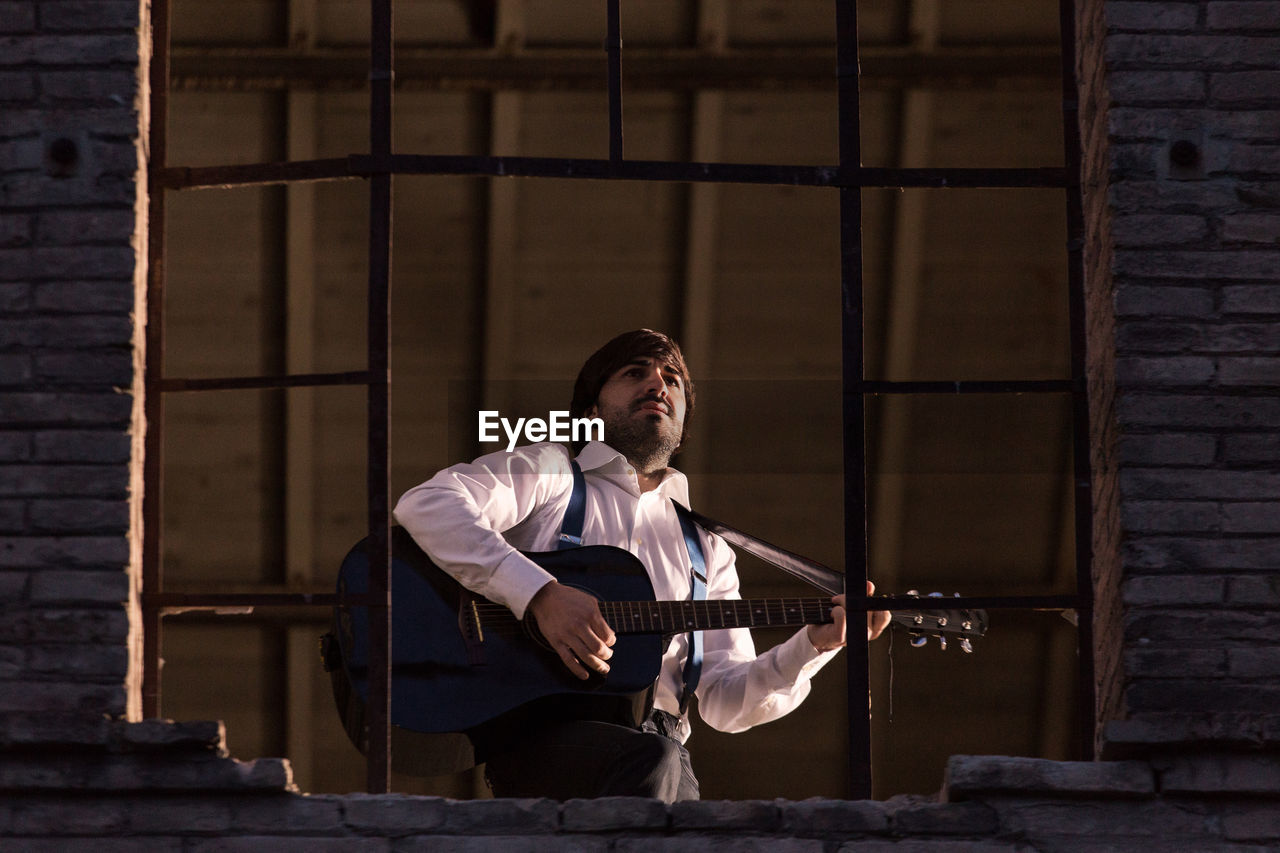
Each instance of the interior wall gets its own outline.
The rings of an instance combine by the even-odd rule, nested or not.
[[[813,188],[410,176],[394,183],[392,498],[446,464],[476,455],[475,412],[482,405],[520,416],[565,407],[575,370],[595,346],[627,327],[671,330],[690,348],[701,397],[694,444],[678,463],[692,474],[702,511],[841,569],[842,564],[838,203],[834,191]],[[1039,594],[1072,590],[1069,404],[1056,398],[873,398],[868,418],[871,575],[885,591]],[[166,428],[165,570],[167,589],[328,588],[346,549],[364,534],[364,398],[358,388],[280,392],[220,392],[171,398]],[[1062,195],[1044,190],[865,190],[863,231],[869,379],[1063,379],[1068,367]],[[355,181],[172,194],[168,226],[169,375],[212,376],[364,368],[367,188]],[[1000,613],[976,654],[907,647],[902,635],[872,646],[876,796],[937,790],[946,755],[974,752],[1071,758],[1074,631],[1054,614]],[[188,615],[166,621],[164,715],[185,719],[226,718],[235,755],[288,754],[304,790],[345,791],[363,787],[363,765],[339,728],[313,646],[327,615],[314,611],[231,617]],[[869,79],[861,117],[867,165],[1040,166],[1062,163],[1058,80],[1026,75],[954,80],[931,88]],[[827,81],[809,89],[625,90],[626,155],[638,158],[816,164],[836,161],[835,93]],[[171,95],[170,165],[203,165],[344,156],[367,147],[366,93],[298,82],[265,90],[193,84]],[[405,86],[397,93],[395,146],[400,152],[602,157],[608,148],[604,93],[528,87],[509,92]],[[845,692],[842,661],[821,674],[809,702],[786,719],[743,735],[725,736],[698,725],[691,743],[706,798],[840,797],[844,792]],[[623,3],[627,47],[698,44],[821,49],[833,44],[830,2],[717,2]],[[1056,40],[1056,4],[985,2],[976,8],[882,0],[858,8],[866,48],[940,51],[983,45],[1039,48]],[[490,21],[470,3],[397,2],[397,37],[407,49],[482,47],[507,35],[526,48],[599,48],[604,19],[562,2],[497,3]],[[368,26],[352,3],[251,0],[213,8],[190,0],[174,4],[175,46],[206,49],[297,44],[314,51],[361,45]],[[483,796],[477,776],[397,781],[397,791]],[[798,588],[749,557],[740,563],[745,592],[762,596]],[[761,631],[762,648],[785,637]]]

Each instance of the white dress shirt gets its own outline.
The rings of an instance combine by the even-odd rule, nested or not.
[[[540,443],[483,456],[473,462],[451,466],[403,495],[394,510],[395,517],[438,566],[474,592],[507,607],[520,619],[535,593],[554,577],[519,552],[554,550],[573,485],[569,451],[560,444]],[[641,493],[634,470],[625,457],[604,443],[589,442],[577,458],[587,484],[583,545],[610,545],[630,551],[646,566],[657,600],[684,600],[690,597],[690,562],[678,519],[670,499],[689,505],[687,479],[670,467],[658,488]],[[695,693],[700,717],[715,729],[733,733],[780,717],[797,707],[810,692],[809,679],[836,653],[815,651],[803,628],[785,642],[757,656],[749,629],[706,630],[702,676]],[[708,598],[740,598],[734,553],[720,537],[699,528],[708,572]],[[680,634],[664,654],[654,707],[678,715],[688,635]],[[688,738],[688,721],[681,719],[681,740]]]

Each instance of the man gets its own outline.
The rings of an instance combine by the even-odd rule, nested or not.
[[[586,680],[590,671],[607,674],[615,636],[591,595],[563,584],[519,552],[555,550],[575,483],[569,452],[559,444],[539,443],[447,468],[401,497],[394,516],[442,569],[473,591],[512,610],[519,619],[531,614],[547,642],[572,674]],[[687,435],[696,395],[679,345],[665,335],[644,328],[616,337],[586,360],[575,384],[570,417],[599,417],[604,423],[604,442],[587,442],[575,459],[584,474],[586,502],[583,545],[608,544],[631,551],[647,568],[658,600],[687,600],[692,586],[690,553],[672,499],[688,507],[687,479],[668,463]],[[698,798],[698,786],[684,744],[689,735],[686,661],[689,641],[686,635],[674,638],[664,655],[651,713],[641,729],[554,713],[534,717],[518,743],[503,743],[488,756],[488,778],[496,796],[569,798],[620,795],[656,797],[668,801]],[[832,623],[806,626],[781,645],[757,656],[748,629],[705,631],[702,665],[695,692],[700,717],[716,729],[734,733],[785,715],[807,697],[810,677],[845,644],[844,596],[835,596]],[[718,537],[699,529],[696,539],[706,567],[707,598],[739,598],[733,551]],[[889,620],[888,613],[868,613],[868,639],[878,636]]]

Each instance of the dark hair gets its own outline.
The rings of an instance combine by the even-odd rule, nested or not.
[[[575,382],[570,410],[570,418],[583,418],[587,410],[597,403],[600,390],[614,373],[637,358],[650,357],[675,370],[680,376],[686,405],[680,443],[684,444],[687,438],[695,400],[694,386],[682,352],[677,342],[665,334],[647,329],[640,329],[618,335],[592,354],[583,365]],[[573,450],[579,452],[584,442],[573,442]]]

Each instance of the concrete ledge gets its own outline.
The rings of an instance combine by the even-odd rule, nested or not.
[[[994,756],[954,756],[948,761],[943,790],[943,800],[949,802],[959,801],[986,794],[1081,796],[1138,797],[1154,796],[1156,790],[1153,770],[1147,763],[1133,761],[1121,762],[1062,762],[1040,759]]]

